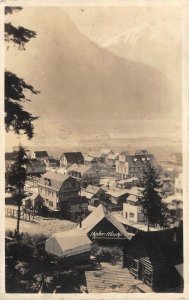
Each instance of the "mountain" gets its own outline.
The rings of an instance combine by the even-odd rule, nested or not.
[[[147,65],[157,69],[164,74],[169,81],[172,86],[172,88],[177,94],[180,98],[181,90],[181,41],[178,28],[174,30],[178,30],[177,39],[174,37],[164,28],[157,29],[157,27],[150,25],[146,22],[143,23],[137,25],[131,29],[126,29],[122,33],[115,35],[105,36],[101,38],[96,41],[99,46],[106,49],[119,56],[131,60],[136,60]]]
[[[36,123],[36,138],[42,142],[48,139],[54,143],[62,143],[73,131],[78,138],[87,132],[95,134],[95,126],[99,127],[98,122],[103,120],[102,132],[111,132],[111,121],[133,119],[164,119],[172,116],[174,112],[180,112],[180,105],[172,91],[172,87],[166,77],[156,68],[134,60],[124,58],[112,53],[109,49],[100,47],[83,35],[67,15],[60,8],[48,7],[27,7],[14,17],[15,22],[37,32],[37,38],[30,41],[27,46],[26,51],[10,50],[6,54],[6,67],[39,89],[41,93],[32,100],[27,106],[34,114],[41,117]],[[143,126],[144,132],[154,129]],[[67,129],[61,129],[65,121]],[[160,122],[160,131],[164,129]],[[109,121],[108,128],[105,120]]]

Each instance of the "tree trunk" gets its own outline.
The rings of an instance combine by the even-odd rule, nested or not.
[[[150,230],[149,220],[148,222],[147,229],[148,233]]]
[[[19,190],[18,201],[18,208],[17,223],[17,233],[19,233],[20,219],[20,215],[21,201],[21,186],[19,186]]]

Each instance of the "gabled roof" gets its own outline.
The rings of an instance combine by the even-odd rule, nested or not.
[[[113,190],[110,189],[105,193],[113,197],[118,197],[122,196],[126,194],[128,194],[128,190],[126,189],[121,189],[117,188]]]
[[[106,154],[107,155],[111,153],[113,151],[110,149],[102,149],[101,152],[101,154]]]
[[[47,157],[48,155],[47,151],[34,151],[36,157]]]
[[[96,160],[97,159],[92,156],[87,156],[89,155],[85,156],[84,160],[87,162],[96,161]]]
[[[119,153],[115,153],[115,154],[110,153],[107,157],[109,159],[115,160],[119,155]]]
[[[92,185],[88,185],[86,188],[86,192],[93,194],[97,194],[101,189],[101,187],[96,186]]]
[[[80,165],[74,164],[70,166],[67,170],[68,174],[70,171],[74,171],[80,173],[82,177],[87,171],[91,170],[96,173],[96,171],[93,167],[86,165],[82,165],[82,164]]]
[[[136,177],[129,177],[131,178],[123,179],[116,182],[122,184],[127,183],[132,183],[134,181],[138,181],[140,180]]]
[[[46,181],[50,180],[50,183],[49,188],[54,190],[59,191],[61,188],[63,183],[69,178],[71,178],[71,176],[64,174],[54,172],[50,171],[47,171],[46,173],[42,175],[40,181],[39,179],[38,185],[47,186]]]
[[[105,208],[101,203],[93,212],[82,221],[82,229],[86,231],[87,233],[96,226],[99,222],[105,218],[114,226],[115,226],[120,233],[122,233],[122,235],[128,239],[129,239],[129,236],[126,231],[123,225],[108,211]]]
[[[62,156],[60,157],[65,156],[67,161],[71,163],[75,163],[79,162],[81,163],[84,159],[84,158],[81,152],[65,152],[61,155]]]
[[[134,202],[138,202],[138,197],[136,195],[132,195],[132,194],[128,196],[126,200],[128,200]]]
[[[89,200],[93,198],[94,196],[94,194],[86,192],[87,191],[81,191],[81,196],[83,196],[87,198]]]
[[[156,161],[153,155],[152,154],[146,155],[127,155],[126,153],[125,158],[126,158],[126,162],[128,162],[129,166],[129,168],[136,167],[141,167],[141,168],[145,166],[149,161],[152,165],[156,163]]]
[[[74,229],[67,231],[57,233],[53,234],[50,238],[46,240],[45,246],[45,250],[50,253],[60,257],[62,257],[65,255],[70,255],[76,251],[73,250],[82,247],[88,246],[92,243],[91,242],[86,233],[80,228],[81,229]]]
[[[154,264],[160,264],[165,261],[167,262],[171,262],[174,264],[176,263],[175,260],[181,260],[181,253],[180,253],[178,248],[175,243],[172,240],[173,229],[168,229],[166,230],[156,231],[150,232],[138,231],[135,235],[130,242],[131,244],[136,241],[139,240],[142,244],[149,256],[149,257]]]
[[[39,167],[44,166],[45,167],[46,166],[44,162],[36,159],[28,159],[26,163],[26,166],[31,167]]]

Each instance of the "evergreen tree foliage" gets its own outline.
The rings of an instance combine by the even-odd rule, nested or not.
[[[27,84],[24,80],[20,78],[15,74],[7,70],[5,72],[5,125],[6,131],[13,131],[17,134],[25,133],[30,140],[33,137],[34,133],[33,121],[39,118],[34,116],[25,110],[23,104],[27,101],[31,100],[27,99],[25,93],[28,91],[34,94],[40,93],[34,89],[31,85]],[[22,27],[15,27],[10,23],[5,23],[5,41],[9,43],[11,42],[15,45],[21,50],[25,50],[25,44],[29,42],[31,38],[36,38],[36,32],[27,29]],[[18,11],[22,10],[22,7],[5,7],[5,14],[11,14]]]
[[[149,164],[146,170],[144,170],[144,176],[143,183],[144,189],[142,193],[141,203],[143,210],[144,215],[146,219],[148,222],[148,231],[150,226],[154,227],[158,225],[162,227],[166,227],[166,204],[162,202],[161,186],[159,178],[159,176],[156,169]]]
[[[20,210],[24,196],[24,188],[27,177],[26,168],[26,163],[27,161],[25,149],[20,145],[17,153],[17,157],[15,161],[11,166],[7,174],[6,175],[6,182],[13,187],[14,187],[13,197],[14,197],[17,203],[18,207],[17,226],[17,231],[19,234],[20,214]]]

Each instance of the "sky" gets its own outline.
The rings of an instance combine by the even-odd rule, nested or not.
[[[22,51],[11,45],[5,45],[6,49],[5,65],[7,70],[12,71],[39,90],[40,94],[36,96],[28,95],[32,101],[25,107],[34,114],[41,117],[34,123],[35,129],[35,135],[31,142],[27,142],[24,136],[20,137],[21,142],[33,146],[58,146],[67,145],[78,146],[82,140],[93,138],[155,137],[170,137],[176,140],[181,140],[181,35],[180,10],[176,7],[131,7],[26,7],[21,11],[8,16],[6,20],[17,26],[23,26],[37,32],[37,38],[30,41],[26,46],[26,50]],[[6,137],[6,147],[9,151],[13,145],[18,144],[18,137],[10,133]]]

